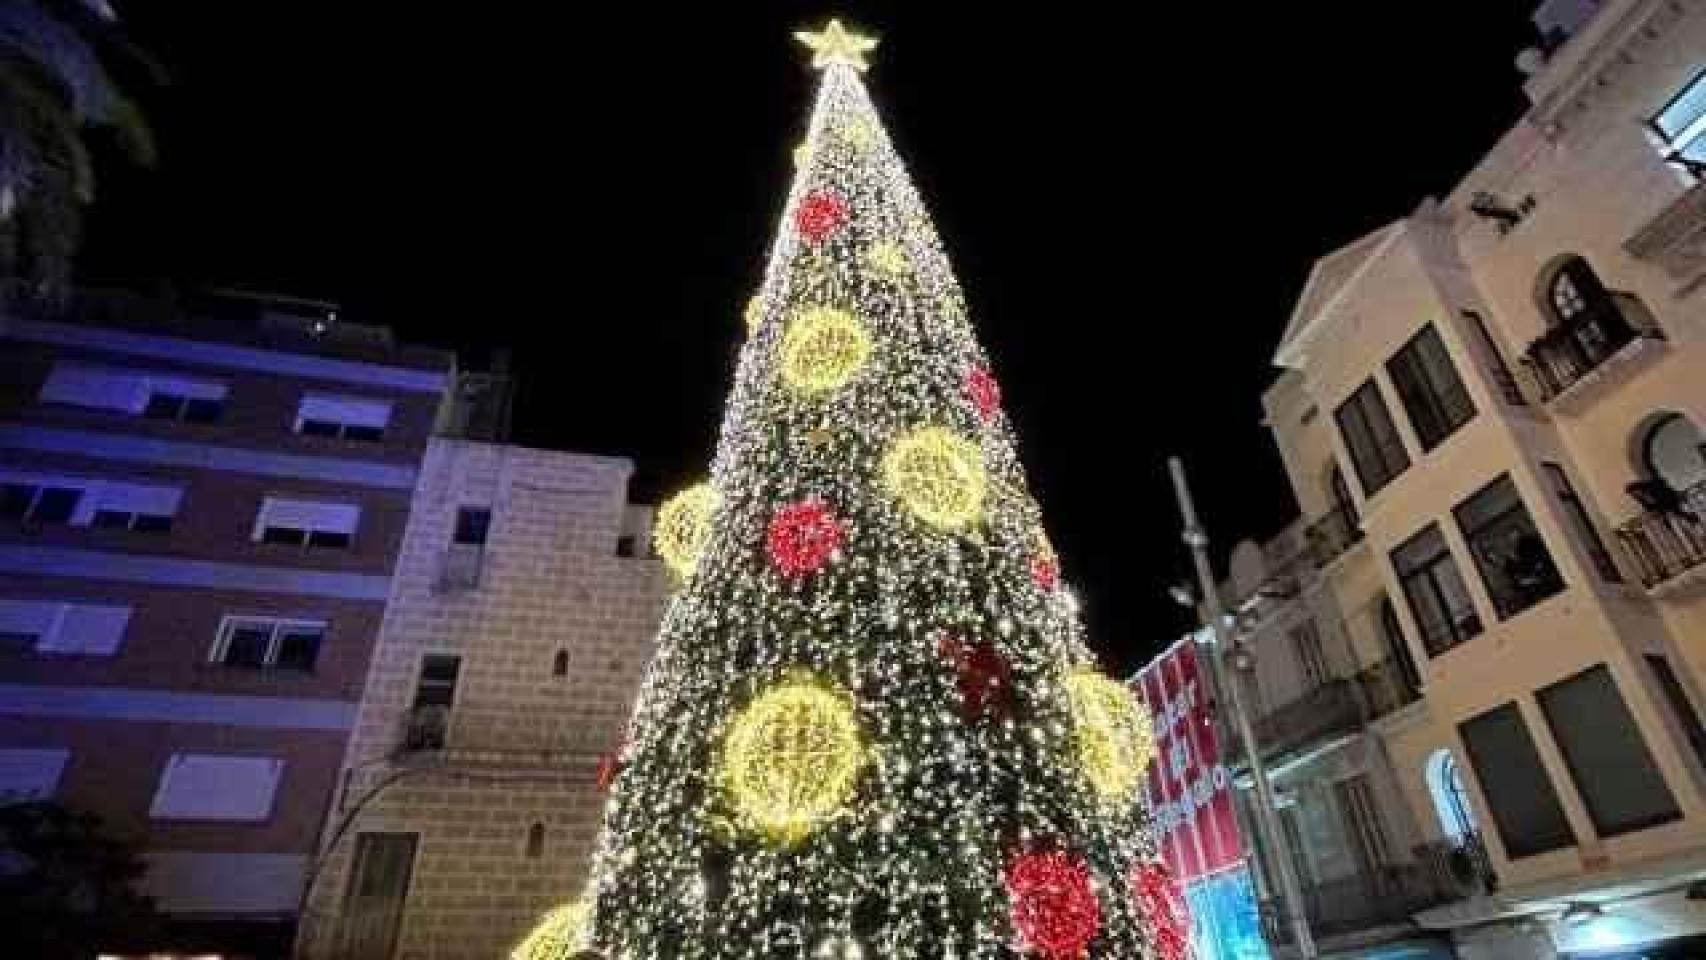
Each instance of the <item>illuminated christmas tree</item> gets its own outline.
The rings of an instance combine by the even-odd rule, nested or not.
[[[583,912],[564,913],[530,945],[529,960],[589,948],[612,960],[680,958],[1141,958],[1172,954],[1135,882],[1154,866],[1140,786],[1152,750],[1148,720],[1129,690],[1096,671],[1021,470],[997,386],[936,233],[860,79],[872,41],[831,22],[822,33],[800,34],[823,77],[764,279],[745,314],[747,335],[710,480],[666,502],[657,519],[656,546],[681,581],[614,774],[609,809]]]

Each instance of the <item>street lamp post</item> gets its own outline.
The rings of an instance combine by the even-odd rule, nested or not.
[[[1181,459],[1170,457],[1169,467],[1184,527],[1183,540],[1191,548],[1198,584],[1213,641],[1209,661],[1214,683],[1229,713],[1254,784],[1256,813],[1255,826],[1261,838],[1260,850],[1274,853],[1268,866],[1278,879],[1284,912],[1300,957],[1313,958],[1318,955],[1305,910],[1302,893],[1289,846],[1279,825],[1274,793],[1244,704],[1241,687],[1234,676],[1228,676],[1226,660],[1234,645],[1229,642],[1227,618],[1213,574],[1208,551],[1208,538],[1198,519]]]

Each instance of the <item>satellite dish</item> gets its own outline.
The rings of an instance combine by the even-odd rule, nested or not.
[[[1518,70],[1525,76],[1532,76],[1540,71],[1546,64],[1546,56],[1538,47],[1529,47],[1521,51],[1516,57],[1515,64]]]

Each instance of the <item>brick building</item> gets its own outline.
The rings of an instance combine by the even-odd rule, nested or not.
[[[378,646],[305,915],[300,955],[341,960],[500,957],[552,906],[574,898],[582,887],[605,800],[596,783],[600,757],[617,747],[652,648],[669,583],[661,564],[648,554],[650,511],[626,500],[631,464],[624,460],[437,437],[428,450]]]
[[[287,950],[303,881],[355,716],[422,455],[441,407],[454,362],[447,353],[397,345],[385,329],[341,323],[330,305],[223,295],[187,306],[89,293],[54,313],[0,311],[0,797],[51,798],[96,814],[147,853],[146,889],[171,916],[173,947],[209,943],[266,956]]]

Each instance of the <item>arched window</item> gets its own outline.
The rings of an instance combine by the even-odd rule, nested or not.
[[[569,656],[567,650],[558,650],[554,656],[552,666],[552,675],[556,677],[561,677],[566,676],[568,670]]]
[[[1569,325],[1582,319],[1591,311],[1610,304],[1610,295],[1589,264],[1582,257],[1571,255],[1561,260],[1548,273],[1542,303],[1551,326]]]
[[[1661,415],[1649,424],[1641,441],[1642,466],[1649,479],[1662,483],[1671,490],[1679,493],[1690,490],[1706,481],[1706,438],[1689,418],[1682,414],[1673,412]]]
[[[526,840],[525,856],[530,859],[542,856],[544,847],[546,829],[543,823],[535,822],[529,827]]]
[[[1455,759],[1449,750],[1439,749],[1432,754],[1426,764],[1425,778],[1442,830],[1449,839],[1459,844],[1473,837],[1478,831],[1477,823]]]

